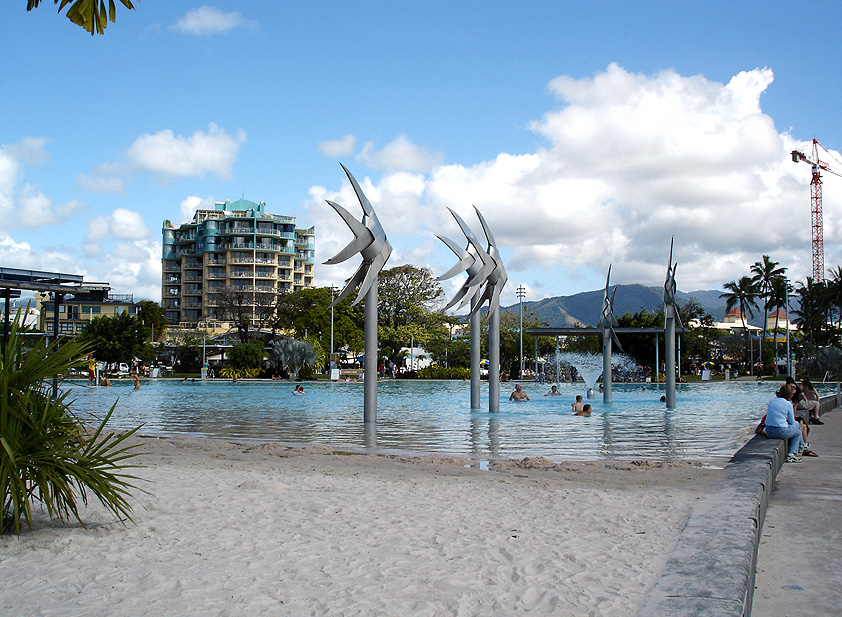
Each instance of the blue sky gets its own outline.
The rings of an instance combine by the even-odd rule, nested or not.
[[[395,249],[387,267],[410,262],[442,274],[455,260],[432,233],[461,238],[446,208],[457,210],[479,231],[471,204],[481,209],[501,246],[510,279],[501,302],[515,303],[515,287],[525,285],[528,300],[601,288],[610,263],[613,283],[662,284],[673,234],[680,290],[712,289],[747,273],[751,264],[767,253],[799,280],[811,274],[809,165],[791,163],[789,152],[816,137],[832,152],[831,166],[842,172],[842,129],[839,122],[840,2],[423,2],[202,2],[141,0],[131,12],[118,5],[118,17],[103,36],[91,37],[46,3],[30,13],[22,0],[0,7],[0,40],[3,46],[0,107],[0,266],[81,273],[89,280],[110,282],[115,292],[159,301],[162,220],[187,221],[196,205],[241,198],[265,201],[270,212],[296,216],[299,226],[317,226],[317,262],[326,261],[351,239],[346,225],[324,203],[326,197],[360,213],[339,165],[342,161],[364,186]],[[842,178],[824,174],[824,262],[829,268],[842,262]],[[317,285],[340,284],[357,266],[351,259],[340,266],[316,266]],[[445,285],[449,296],[462,284],[457,279]]]

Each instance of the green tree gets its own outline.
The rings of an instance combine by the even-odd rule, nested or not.
[[[788,311],[787,302],[793,291],[792,287],[784,276],[780,276],[773,279],[768,298],[769,309],[775,312],[775,323],[774,327],[775,335],[775,339],[774,356],[776,361],[779,356],[778,351],[779,311],[781,310]],[[777,363],[775,363],[775,370],[777,374]]]
[[[763,302],[764,315],[762,325],[763,334],[760,340],[760,354],[762,359],[763,354],[762,349],[762,344],[766,337],[766,330],[768,311],[770,310],[773,281],[777,278],[784,276],[787,268],[779,267],[779,262],[774,261],[767,255],[763,255],[762,260],[757,262],[750,267],[753,274],[752,281],[757,286],[758,292],[758,296]]]
[[[797,282],[796,292],[799,306],[793,312],[795,316],[794,322],[805,336],[808,347],[808,355],[812,356],[816,354],[818,348],[825,345],[827,336],[826,282],[816,282],[810,277],[806,277],[806,283]]]
[[[739,308],[744,335],[745,347],[743,358],[749,358],[749,345],[748,330],[746,320],[746,313],[750,318],[754,316],[753,309],[757,309],[757,300],[759,292],[757,285],[750,277],[744,276],[737,281],[731,281],[724,284],[723,288],[727,291],[719,296],[726,300],[726,312],[729,312],[736,307]]]
[[[307,288],[284,295],[277,304],[275,327],[299,339],[314,336],[318,338],[320,348],[330,351],[330,315],[331,291],[329,287]],[[334,307],[334,350],[346,348],[351,351],[362,351],[364,345],[363,322],[363,305],[351,306],[352,298],[345,298]]]
[[[702,306],[698,300],[691,298],[687,303],[679,307],[679,313],[685,331],[681,336],[682,367],[686,367],[691,362],[701,363],[714,359],[714,353],[719,346],[719,339],[725,335],[724,331],[715,328],[713,318]]]
[[[179,370],[175,372],[187,372],[190,370],[195,370],[198,363],[195,359],[200,356],[203,339],[195,333],[186,333],[170,330],[167,337],[167,347],[172,357],[173,365],[179,365]]]
[[[69,20],[87,31],[93,36],[95,32],[102,35],[110,20],[113,24],[116,20],[116,6],[114,0],[109,0],[106,6],[106,0],[54,0],[54,4],[58,5],[59,14],[68,4],[72,4],[65,15]],[[39,6],[42,0],[27,0],[27,12]],[[131,11],[135,8],[130,0],[118,0]]]
[[[232,346],[228,353],[229,360],[232,368],[238,371],[250,369],[260,369],[264,355],[264,344],[260,341],[251,341],[247,343],[239,343]]]
[[[419,268],[406,264],[382,272],[380,276],[378,309],[379,319],[379,342],[384,354],[398,364],[400,348],[410,345],[413,338],[416,345],[425,346],[433,337],[442,335],[446,316],[436,308],[445,295],[441,286],[428,268]]]
[[[445,315],[442,319],[442,329],[436,329],[426,341],[424,347],[434,364],[447,367],[457,367],[470,368],[470,325],[468,321],[463,322],[459,317]],[[458,333],[458,337],[453,333]]]
[[[636,362],[643,366],[653,367],[655,363],[655,343],[663,339],[664,315],[662,311],[654,313],[644,309],[634,314],[626,313],[618,318],[618,327],[626,327],[657,328],[662,331],[657,335],[653,334],[619,334],[618,338],[624,352]],[[661,351],[660,359],[664,358],[665,351]],[[658,366],[655,370],[661,370]]]
[[[137,316],[122,313],[109,317],[105,316],[95,318],[86,324],[79,336],[80,341],[89,344],[96,359],[109,363],[122,362],[130,362],[133,358],[138,358],[144,361],[150,361],[154,356],[154,351],[149,341],[151,337],[151,329],[146,327]]]
[[[500,360],[501,370],[510,373],[514,378],[518,374],[520,367],[520,311],[507,310],[500,313]],[[523,317],[523,327],[524,331],[523,340],[523,362],[525,370],[534,368],[534,358],[535,336],[524,332],[528,329],[548,326],[548,324],[537,319],[534,312],[525,310]],[[555,346],[554,340],[548,337],[538,337],[538,355],[544,355],[554,352]],[[484,333],[482,346],[487,358],[487,345],[488,313],[484,312],[482,323]]]
[[[236,326],[238,337],[241,343],[246,343],[254,338],[258,338],[265,342],[269,342],[274,339],[277,307],[285,295],[258,291],[251,287],[227,286],[218,293],[221,311],[225,318],[234,322]]]
[[[313,368],[319,360],[317,348],[310,342],[294,339],[287,337],[273,342],[269,354],[269,360],[276,366],[282,367],[288,371],[291,379],[297,379],[302,371],[306,371]]]
[[[143,324],[152,331],[153,338],[157,340],[165,333],[169,324],[166,319],[164,309],[157,303],[153,301],[143,300],[137,303],[138,307],[138,311],[137,315]]]
[[[19,535],[22,521],[31,529],[33,525],[32,504],[40,501],[49,516],[65,520],[74,519],[84,526],[79,510],[80,503],[87,504],[89,494],[101,502],[118,520],[131,519],[130,491],[136,478],[125,471],[134,466],[126,463],[137,453],[126,441],[137,429],[118,435],[103,433],[104,428],[114,410],[114,405],[97,426],[88,427],[72,414],[69,390],[55,398],[51,395],[53,375],[66,375],[71,369],[84,367],[87,347],[78,340],[72,340],[61,346],[37,344],[26,351],[18,323],[14,323],[0,361],[0,488],[2,496],[0,535],[13,528]]]

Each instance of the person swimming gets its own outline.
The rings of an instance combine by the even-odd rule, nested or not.
[[[517,384],[514,391],[511,393],[509,401],[513,401],[512,400],[520,402],[521,401],[528,401],[530,400],[527,394],[523,390],[522,386],[519,384]]]
[[[559,395],[563,394],[561,392],[556,385],[552,385],[550,390],[545,394],[545,396],[552,395]]]
[[[576,395],[575,401],[572,405],[572,409],[574,412],[581,411],[582,411],[584,406],[582,401],[583,399],[581,395]]]
[[[591,415],[592,411],[591,405],[589,404],[584,404],[582,410],[578,411],[577,411],[572,415],[577,416],[582,416],[586,417]]]
[[[306,393],[304,390],[303,385],[299,384],[298,385],[297,384],[292,392],[293,395],[299,395],[297,396],[306,395]]]

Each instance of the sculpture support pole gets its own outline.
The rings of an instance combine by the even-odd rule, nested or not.
[[[500,402],[500,315],[499,306],[493,306],[489,311],[489,412],[499,412]]]
[[[612,331],[606,327],[603,331],[603,403],[612,403]]]
[[[674,308],[671,306],[667,308],[665,328],[665,360],[666,382],[666,407],[669,409],[674,409],[676,400],[676,341]]]
[[[377,418],[377,390],[378,368],[378,284],[376,280],[365,295],[364,324],[364,349],[365,357],[364,368],[365,372],[364,379],[364,423],[375,423]]]
[[[480,409],[480,373],[481,351],[481,318],[478,310],[470,316],[470,409]],[[471,303],[472,311],[476,305],[477,301],[475,297]]]

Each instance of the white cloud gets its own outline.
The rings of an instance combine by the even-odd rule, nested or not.
[[[440,165],[444,158],[442,154],[426,148],[421,147],[413,143],[405,136],[401,135],[385,146],[380,150],[376,150],[372,142],[368,142],[363,148],[357,158],[373,169],[384,169],[388,171],[398,170],[427,172]]]
[[[132,241],[136,242],[148,239],[152,234],[139,212],[122,208],[114,209],[108,216],[96,216],[89,219],[83,248],[85,253],[90,256],[102,253],[106,242],[118,243],[122,241]]]
[[[16,209],[14,225],[20,227],[36,227],[59,224],[83,211],[86,207],[83,203],[75,199],[61,204],[54,204],[51,199],[30,185],[25,185],[17,198],[18,204]]]
[[[172,28],[186,34],[201,36],[208,36],[221,33],[226,33],[241,27],[255,27],[255,22],[246,20],[238,11],[224,12],[215,7],[206,5],[193,9],[191,9],[181,17]]]
[[[343,156],[349,156],[353,154],[356,143],[356,137],[351,134],[347,134],[340,139],[323,141],[318,144],[318,150],[325,156],[331,158],[337,158]]]
[[[36,165],[44,164],[50,162],[50,155],[45,148],[50,139],[43,137],[34,138],[32,137],[23,137],[19,143],[13,144],[9,144],[3,147],[7,154],[28,163]]]
[[[426,249],[432,232],[463,237],[444,207],[452,207],[480,234],[472,203],[480,208],[502,248],[512,282],[520,276],[579,279],[587,273],[602,278],[612,263],[612,282],[662,284],[671,236],[675,236],[680,289],[719,288],[726,281],[746,274],[751,264],[767,253],[799,279],[810,273],[809,170],[792,164],[789,151],[809,145],[776,130],[773,120],[761,110],[761,96],[773,82],[773,72],[765,67],[742,72],[723,84],[698,76],[683,76],[668,70],[653,75],[633,74],[614,64],[591,78],[558,77],[548,84],[561,103],[529,126],[546,144],[527,154],[504,154],[472,166],[441,164],[441,157],[401,136],[379,151],[367,143],[358,158],[374,169],[386,169],[384,176],[361,182],[395,248],[393,260],[401,255],[426,261],[438,273],[451,266],[452,255],[444,248],[432,253]],[[306,206],[319,225],[319,259],[329,257],[347,242],[348,233],[338,216],[313,200]],[[834,223],[842,217],[842,192],[825,192],[824,207],[826,264],[842,263],[842,226]],[[354,195],[345,184],[339,192],[311,191],[311,199],[331,198],[356,213]],[[320,269],[319,276],[334,276],[334,267]],[[562,293],[547,286],[540,289],[547,295]]]
[[[76,184],[86,191],[101,194],[124,194],[126,182],[124,178],[99,176],[95,175],[79,174],[76,178]]]
[[[177,135],[171,130],[163,130],[153,134],[144,134],[137,138],[127,151],[127,157],[132,167],[139,170],[155,173],[166,179],[181,177],[202,177],[207,174],[214,174],[226,180],[230,180],[241,144],[246,141],[245,131],[238,131],[236,138],[229,135],[212,122],[207,132],[196,131],[188,137]]]
[[[189,196],[180,203],[180,213],[182,222],[187,222],[191,221],[196,210],[201,209],[213,209],[215,205],[215,201],[213,197],[201,198],[197,196]]]

